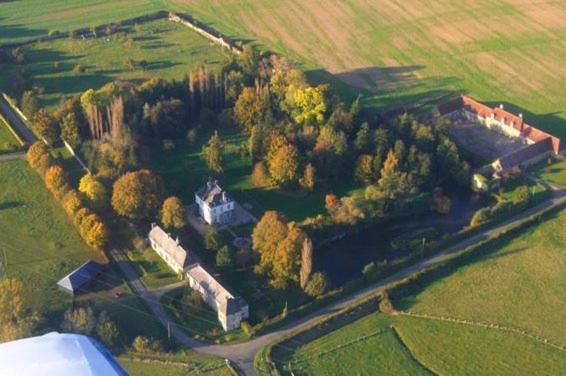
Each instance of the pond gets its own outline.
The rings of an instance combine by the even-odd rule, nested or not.
[[[452,204],[449,214],[441,214],[431,211],[409,218],[391,220],[386,222],[373,225],[357,233],[332,243],[322,249],[316,249],[314,256],[314,270],[325,272],[332,282],[333,287],[337,287],[351,280],[361,276],[363,267],[372,261],[381,262],[385,260],[390,261],[408,255],[410,250],[394,250],[390,244],[392,240],[422,229],[434,229],[441,236],[453,234],[459,231],[468,225],[475,211],[489,203],[486,199],[467,191],[467,193],[450,194]]]

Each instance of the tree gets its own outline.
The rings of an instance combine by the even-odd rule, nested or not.
[[[48,111],[41,107],[35,114],[33,118],[33,124],[35,132],[38,136],[44,139],[47,143],[52,144],[56,141],[59,135],[59,129],[57,124],[53,117],[49,113]]]
[[[286,236],[282,241],[277,244],[275,254],[272,260],[271,269],[269,275],[270,279],[270,283],[274,288],[283,289],[287,288],[290,282],[299,282],[300,275],[299,275],[301,264],[301,251],[305,235],[299,227],[295,226],[291,226],[288,231]]]
[[[34,170],[38,171],[40,166],[40,160],[42,156],[49,154],[49,151],[47,147],[44,143],[40,141],[36,141],[36,142],[32,144],[29,148],[27,152],[27,158],[30,165]]]
[[[365,153],[369,152],[372,143],[369,126],[366,121],[364,122],[357,133],[354,142],[354,149],[359,153]]]
[[[248,133],[251,132],[252,128],[261,124],[269,111],[270,111],[269,97],[263,90],[250,87],[244,87],[234,106],[234,117],[241,129]]]
[[[161,211],[161,222],[166,229],[173,230],[178,230],[184,228],[186,225],[185,208],[181,200],[177,197],[171,196],[164,201]]]
[[[317,163],[318,171],[327,175],[337,175],[342,171],[341,167],[344,157],[348,150],[347,138],[344,132],[336,130],[330,126],[321,127],[314,149],[313,150],[313,154]]]
[[[296,147],[290,143],[286,143],[275,151],[270,153],[267,160],[270,176],[274,183],[278,185],[287,185],[297,180],[299,161],[299,153]]]
[[[101,182],[91,174],[87,173],[80,179],[79,186],[79,191],[83,193],[92,206],[99,209],[103,208],[107,205],[108,199],[108,193],[106,188],[102,182]]]
[[[61,138],[68,143],[71,147],[76,148],[80,144],[81,140],[79,125],[76,117],[75,113],[71,112],[64,116],[61,122]]]
[[[390,150],[384,163],[380,173],[380,178],[378,181],[378,188],[383,198],[391,202],[393,202],[401,198],[409,192],[410,188],[408,185],[407,174],[399,171],[398,166],[399,162],[393,150]]]
[[[64,319],[62,325],[62,329],[67,332],[78,333],[88,335],[92,334],[95,330],[97,321],[93,311],[91,307],[79,307],[74,309],[72,308],[66,311],[64,315]]]
[[[223,172],[224,156],[224,151],[225,147],[216,130],[215,132],[208,142],[202,149],[201,156],[209,168],[213,171],[218,173]]]
[[[300,275],[299,280],[301,288],[305,288],[310,278],[312,271],[312,260],[313,248],[312,241],[309,237],[305,237],[303,241],[301,252],[301,264]]]
[[[310,296],[315,297],[321,295],[328,290],[330,284],[325,274],[317,272],[312,275],[304,291]]]
[[[253,185],[257,187],[265,187],[270,185],[270,180],[269,173],[265,164],[263,161],[260,161],[255,164],[253,168],[251,179]]]
[[[44,177],[46,186],[56,198],[60,199],[69,188],[67,175],[63,169],[63,168],[58,165],[54,165],[49,168],[46,172]]]
[[[114,346],[116,341],[119,336],[119,331],[117,326],[115,322],[110,319],[104,310],[99,316],[97,322],[95,331],[98,337],[105,344],[110,347]]]
[[[218,250],[216,256],[216,266],[219,268],[226,268],[232,266],[232,257],[229,246],[225,245]]]
[[[90,214],[85,217],[81,220],[79,227],[79,232],[85,241],[88,245],[94,248],[101,248],[107,243],[109,235],[107,228],[100,218],[95,214]]]
[[[62,200],[62,204],[65,211],[69,217],[73,218],[76,212],[81,208],[83,204],[82,199],[78,191],[71,189],[63,196]]]
[[[260,220],[256,225],[252,233],[252,249],[259,254],[260,258],[259,263],[256,267],[256,272],[263,274],[269,272],[276,252],[278,243],[282,241],[287,235],[288,230],[286,222],[282,214],[276,211],[266,211]]]
[[[316,181],[316,171],[314,167],[311,163],[308,163],[306,167],[305,168],[303,176],[300,180],[300,184],[303,188],[309,192],[313,192]]]
[[[204,238],[204,245],[206,249],[211,251],[215,251],[219,249],[221,245],[221,240],[219,231],[216,225],[210,225],[208,226],[207,226]]]
[[[150,217],[156,213],[160,205],[163,192],[163,184],[160,178],[148,170],[144,169],[134,172],[129,172],[120,177],[114,184],[111,202],[114,209],[119,215],[132,219],[141,219]]]
[[[354,173],[355,179],[360,182],[366,185],[371,184],[374,179],[373,166],[373,157],[368,154],[363,154],[358,157],[355,168]]]
[[[26,294],[23,283],[16,279],[9,278],[0,280],[0,342],[11,341],[31,335],[33,329],[38,321],[37,315],[29,310],[29,303],[26,298]]]
[[[38,102],[36,97],[33,91],[26,91],[22,94],[21,103],[21,107],[24,114],[28,119],[32,119],[39,108]]]
[[[291,86],[288,91],[285,99],[288,107],[291,109],[291,114],[296,123],[303,124],[322,124],[324,121],[324,117],[327,107],[327,105],[324,91],[322,86],[314,87],[309,86],[302,88],[298,88]]]

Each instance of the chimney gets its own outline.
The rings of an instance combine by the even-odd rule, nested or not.
[[[180,243],[179,238],[177,235],[175,242],[176,240],[176,244],[179,245]]]
[[[500,104],[499,107],[500,109],[504,109],[504,105],[502,104]]]
[[[520,112],[518,116],[522,119],[523,118],[523,114],[521,113]]]
[[[226,201],[226,194],[224,190],[222,193],[222,199],[225,203]]]

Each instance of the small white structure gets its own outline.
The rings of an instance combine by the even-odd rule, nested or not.
[[[179,243],[179,239],[174,239],[160,227],[154,222],[148,236],[151,246],[156,252],[167,264],[170,267],[177,273],[182,275],[190,264],[189,259],[190,259],[189,254]]]
[[[211,224],[222,224],[230,222],[234,216],[235,202],[231,198],[230,199],[218,184],[217,180],[209,180],[204,186],[195,193],[195,201],[199,208],[199,213],[206,223]]]
[[[204,300],[211,308],[217,312],[217,317],[225,331],[229,331],[240,327],[240,322],[249,317],[249,307],[245,300],[239,296],[235,296],[231,293],[207,271],[198,263],[189,267],[186,274],[190,287],[194,290],[200,292]]]

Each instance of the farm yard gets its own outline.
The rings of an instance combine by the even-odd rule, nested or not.
[[[213,71],[229,57],[219,46],[212,45],[210,41],[181,25],[162,19],[120,28],[114,34],[94,36],[91,32],[74,37],[34,43],[23,48],[27,63],[23,66],[12,64],[0,65],[1,69],[7,73],[0,76],[0,87],[9,88],[11,84],[10,78],[20,71],[28,76],[33,86],[40,88],[39,103],[49,107],[57,106],[62,98],[83,92],[90,88],[97,88],[111,81],[122,80],[140,82],[152,77],[181,80],[192,70],[196,70],[204,66]]]
[[[489,323],[499,327],[518,328],[554,344],[565,346],[566,334],[562,313],[565,308],[563,261],[562,252],[565,241],[562,229],[566,224],[566,214],[563,210],[546,222],[527,229],[523,235],[449,273],[422,286],[416,291],[410,291],[394,303],[396,309],[429,316],[429,318],[400,315],[373,314],[308,343],[300,344],[291,342],[293,349],[277,346],[272,356],[282,370],[289,371],[289,363],[294,375],[321,374],[336,372],[343,374],[354,368],[361,373],[374,372],[389,374],[409,373],[414,374],[556,374],[566,366],[562,351],[526,336],[496,328],[487,328],[474,323]],[[467,320],[468,324],[442,321],[437,318]]]

